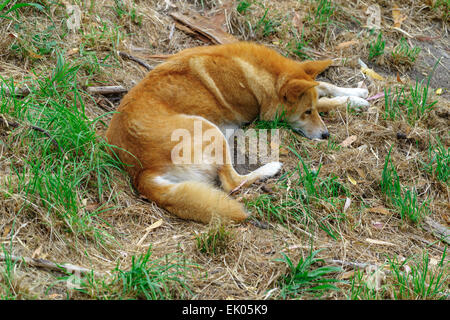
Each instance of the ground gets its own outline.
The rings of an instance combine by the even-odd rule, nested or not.
[[[408,0],[397,3],[371,0],[363,2],[317,0],[301,1],[151,0],[29,1],[27,6],[8,0],[0,2],[0,80],[2,84],[0,114],[0,295],[3,299],[116,299],[139,298],[236,299],[448,299],[449,287],[447,251],[449,218],[449,78],[449,2],[444,0]],[[240,225],[200,224],[179,219],[138,195],[118,162],[109,156],[102,136],[121,96],[88,94],[88,87],[120,85],[128,90],[147,74],[145,67],[118,54],[121,50],[154,66],[162,62],[164,57],[189,47],[212,44],[172,19],[172,13],[200,14],[236,38],[264,44],[295,60],[333,58],[333,65],[319,78],[342,86],[368,88],[371,108],[361,111],[345,108],[322,115],[332,137],[327,141],[309,141],[281,125],[280,161],[284,163],[281,175],[232,194],[243,203],[254,218]],[[92,271],[82,276],[35,265],[39,258],[59,264],[69,263]],[[71,5],[81,9],[80,25],[71,30],[75,17]],[[255,121],[250,127],[270,128],[272,124]],[[362,72],[360,61],[366,64],[370,72]],[[14,257],[35,258],[27,263]]]

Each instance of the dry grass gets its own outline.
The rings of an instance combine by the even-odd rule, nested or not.
[[[314,16],[320,4],[328,1],[263,1],[250,5],[247,13],[238,13],[235,8],[241,1],[235,1],[225,18],[228,30],[239,39],[263,43],[293,58],[335,58],[335,64],[320,77],[341,86],[357,86],[360,81],[368,88],[371,96],[387,88],[404,87],[429,74],[437,59],[442,56],[431,81],[429,101],[438,101],[435,108],[413,123],[401,114],[394,120],[385,117],[385,102],[383,98],[374,100],[370,109],[363,113],[346,110],[335,111],[323,117],[332,136],[329,142],[309,141],[283,129],[281,159],[284,164],[283,174],[297,172],[280,181],[274,178],[233,195],[245,203],[252,212],[271,227],[260,229],[250,223],[229,226],[218,254],[208,254],[198,249],[197,237],[217,232],[216,227],[180,220],[138,196],[125,175],[117,170],[112,170],[111,184],[105,195],[99,196],[94,176],[81,190],[76,189],[80,215],[96,214],[89,225],[95,231],[83,233],[69,232],[65,221],[56,217],[17,186],[20,180],[14,173],[14,168],[26,168],[30,130],[22,126],[13,130],[3,125],[2,118],[14,120],[14,115],[1,114],[0,122],[0,244],[13,254],[75,264],[109,275],[117,268],[127,270],[131,266],[132,257],[145,254],[151,246],[153,260],[169,254],[180,254],[194,266],[183,276],[190,287],[189,299],[280,299],[280,278],[288,272],[288,266],[279,260],[284,253],[293,261],[308,257],[312,249],[320,249],[319,258],[324,260],[312,266],[327,266],[330,259],[381,266],[395,257],[420,259],[425,251],[433,261],[439,261],[446,245],[423,228],[423,220],[415,223],[402,219],[380,186],[386,156],[391,148],[391,157],[402,185],[416,190],[420,204],[428,198],[431,218],[449,228],[449,183],[438,178],[436,170],[426,171],[423,166],[434,156],[428,149],[440,141],[448,156],[450,115],[448,64],[448,5],[441,1],[402,1],[401,10],[408,17],[402,24],[402,32],[392,28],[391,1],[329,1],[334,9],[325,12],[322,21]],[[180,11],[191,9],[209,17],[217,13],[226,1],[101,0],[66,1],[80,6],[83,13],[81,29],[73,34],[65,26],[66,17],[64,1],[34,1],[48,7],[41,11],[29,7],[21,8],[17,19],[0,19],[0,46],[0,77],[19,86],[48,77],[54,68],[59,50],[67,61],[81,66],[77,73],[77,80],[82,89],[92,85],[122,85],[129,89],[145,75],[146,70],[132,61],[126,61],[117,56],[116,50],[124,50],[155,65],[161,61],[148,56],[159,54],[168,54],[205,43],[175,28],[173,21],[168,14],[176,9],[168,5],[173,2]],[[81,299],[106,297],[90,287],[85,294],[66,287],[66,282],[57,280],[61,275],[17,263],[12,265],[11,282],[5,273],[8,264],[0,261],[0,298]],[[378,34],[365,28],[367,6],[379,3],[381,10],[381,30],[386,41],[385,58],[368,64],[385,77],[384,81],[371,80],[359,71],[358,58],[368,63],[368,45]],[[359,298],[396,298],[398,283],[390,272],[381,284],[381,289],[358,295],[352,287],[353,269],[345,265],[342,271],[332,276],[344,281],[336,285],[342,290],[323,290],[322,298],[338,299]],[[334,196],[308,195],[308,212],[294,190],[306,190],[298,171],[299,158],[290,149],[299,154],[311,170],[319,170],[318,182],[332,178],[341,188]],[[396,65],[387,57],[405,33],[415,36],[408,39],[411,45],[423,47],[419,57],[408,69]],[[284,223],[268,217],[251,205],[262,197],[271,198],[272,210],[277,210],[286,217]],[[88,118],[92,119],[105,113],[87,94],[82,93]],[[103,134],[109,119],[109,114],[94,126],[99,136]],[[445,281],[440,297],[448,296],[448,267],[444,267]],[[350,147],[338,147],[351,134],[358,138]],[[357,43],[340,51],[335,45],[357,39]],[[302,291],[301,300],[318,296]],[[108,233],[107,237],[96,237],[95,230]],[[292,218],[291,212],[303,212],[299,219]],[[436,88],[444,88],[444,93],[438,97],[435,93]],[[147,228],[159,220],[163,223],[154,229]],[[363,280],[370,276],[370,270],[363,270]],[[122,14],[117,13],[117,2],[122,4]],[[418,40],[418,36],[432,38],[425,41]],[[267,213],[267,207],[259,206],[261,212]],[[1,104],[12,103],[2,97]],[[431,268],[438,270],[438,264],[431,264]],[[48,142],[44,135],[39,141]],[[397,70],[402,83],[397,81]]]

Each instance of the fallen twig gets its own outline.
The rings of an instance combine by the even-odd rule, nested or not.
[[[450,244],[450,232],[448,228],[442,225],[428,217],[425,217],[425,220],[424,229],[430,232],[442,241],[447,242],[445,243]]]
[[[117,51],[118,55],[122,57],[130,60],[135,62],[144,67],[149,71],[153,69],[154,68],[147,63],[141,59],[140,59],[122,51]]]
[[[379,268],[378,266],[367,263],[362,263],[345,261],[341,260],[331,259],[329,259],[325,262],[332,264],[336,264],[348,267],[366,269],[364,268],[370,267],[374,267]]]
[[[96,87],[89,87],[87,88],[87,92],[90,94],[99,94],[103,95],[108,94],[118,94],[125,93],[128,91],[122,86],[100,86]]]
[[[63,153],[64,153],[64,151],[58,143],[54,137],[52,137],[50,133],[44,129],[34,125],[28,125],[29,128],[42,133],[48,138],[49,138],[51,143]],[[6,124],[6,126],[14,128],[18,128],[20,125],[19,123],[11,121],[6,120],[1,114],[0,119],[0,123],[2,123]]]
[[[101,275],[101,274],[92,270],[78,266],[67,263],[63,264],[56,263],[48,260],[12,255],[5,255],[4,253],[0,253],[0,261],[10,260],[14,262],[24,262],[28,265],[35,267],[42,268],[54,271],[60,271],[68,273],[78,273],[82,275],[86,275],[92,273],[97,276]]]
[[[27,87],[15,87],[14,90],[14,95],[23,97],[28,95],[29,93],[30,95],[30,89]],[[3,91],[7,96],[11,96],[11,91],[8,87],[1,85],[0,88],[0,92]]]

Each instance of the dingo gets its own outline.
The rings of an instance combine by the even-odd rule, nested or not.
[[[315,77],[331,65],[331,60],[298,62],[285,58],[270,48],[247,42],[240,42],[232,44],[192,48],[182,51],[155,68],[123,98],[117,112],[113,117],[106,134],[109,143],[118,147],[116,153],[131,176],[138,191],[164,208],[182,218],[208,223],[214,215],[226,220],[241,221],[249,217],[242,205],[226,194],[240,186],[248,186],[257,180],[276,175],[282,166],[280,162],[271,162],[246,175],[239,175],[233,167],[228,143],[223,133],[227,129],[239,127],[256,119],[273,120],[280,106],[284,106],[286,119],[295,131],[311,139],[326,139],[330,134],[318,113],[343,105],[368,106],[366,89],[350,88],[340,88],[330,84],[315,81]],[[215,159],[204,158],[202,163],[180,164],[174,163],[171,158],[172,151],[177,142],[170,138],[175,130],[182,129],[193,135],[195,123],[201,121],[202,132],[208,130],[216,134],[223,146],[219,153],[223,158],[218,161],[214,151],[209,155]],[[205,149],[211,144],[195,137],[189,147]],[[220,181],[223,191],[213,186],[216,180]],[[337,98],[318,98],[327,95]]]

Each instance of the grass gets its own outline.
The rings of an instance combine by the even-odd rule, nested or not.
[[[422,204],[418,198],[417,191],[413,188],[407,188],[401,185],[399,176],[390,158],[391,151],[390,150],[386,158],[382,174],[381,185],[382,192],[384,193],[389,201],[398,211],[402,220],[408,219],[414,223],[418,222],[425,216],[430,214],[429,204],[429,200],[423,201]]]
[[[415,81],[416,71],[426,70],[432,55],[422,49],[412,66],[393,64],[391,48],[379,59],[385,80],[367,81],[355,66],[358,57],[368,57],[371,49],[361,41],[350,48],[336,52],[335,46],[348,41],[365,39],[368,33],[375,44],[379,34],[366,29],[367,7],[381,2],[370,0],[362,6],[352,2],[316,0],[296,1],[235,1],[236,10],[221,11],[226,1],[177,1],[175,9],[163,0],[141,1],[74,1],[84,13],[80,30],[69,33],[65,6],[52,1],[0,0],[0,32],[0,76],[9,89],[29,87],[30,95],[0,93],[0,242],[11,243],[11,252],[62,263],[68,262],[97,271],[84,279],[76,292],[60,282],[54,285],[57,274],[9,260],[0,262],[0,297],[4,299],[256,299],[282,299],[330,298],[335,299],[441,299],[448,295],[448,265],[440,250],[446,244],[420,226],[423,214],[445,226],[448,209],[448,158],[447,91],[434,99],[433,91],[441,86],[436,80],[445,79],[445,70],[437,65],[435,78]],[[283,164],[281,176],[242,189],[230,196],[244,203],[257,219],[267,221],[268,229],[260,229],[248,223],[222,230],[180,220],[133,193],[128,176],[119,171],[120,164],[109,157],[108,144],[101,138],[112,115],[104,112],[99,101],[110,97],[87,95],[85,88],[99,85],[122,85],[128,89],[145,76],[146,70],[133,62],[116,57],[117,49],[145,59],[153,55],[172,54],[185,48],[205,44],[198,38],[173,27],[174,21],[169,15],[173,10],[196,10],[199,14],[219,20],[225,14],[226,25],[237,38],[262,43],[296,60],[336,58],[334,65],[318,78],[351,87],[364,80],[371,95],[386,87],[385,101],[371,100],[372,108],[366,113],[341,110],[322,115],[331,135],[328,142],[310,141],[290,132],[285,115],[281,111],[273,121],[257,121],[250,125],[265,129],[280,129],[281,145],[280,160]],[[401,7],[409,15],[401,28],[412,35],[445,34],[448,0],[438,0],[416,11],[415,3]],[[349,279],[350,270],[326,273],[328,265],[323,260],[330,258],[379,265],[386,277],[377,291],[371,282],[372,273],[362,270],[347,282],[333,282],[337,279]],[[448,46],[448,38],[431,37],[429,43],[415,42],[435,55]],[[165,223],[145,236],[153,251],[138,244],[148,225],[162,218]],[[387,44],[400,44],[401,32],[386,29],[380,38]],[[389,163],[384,171],[389,195],[381,190],[386,145],[392,145]],[[390,8],[381,8],[382,20],[388,24],[393,20]],[[338,145],[351,134],[359,137],[350,147]],[[368,244],[366,238],[388,241],[396,246]],[[412,139],[397,142],[397,131],[406,132]],[[423,246],[418,237],[434,242],[422,254]],[[425,204],[415,223],[408,217]],[[401,70],[402,84],[396,82],[396,70]],[[193,263],[198,263],[207,276],[195,269]],[[117,107],[120,96],[109,99]],[[8,127],[3,119],[19,125]],[[303,249],[304,243],[314,243],[311,248]],[[108,275],[97,276],[103,270],[109,270]],[[15,6],[21,2],[35,5]],[[149,59],[155,66],[160,60]]]
[[[449,280],[448,266],[449,262],[445,259],[447,247],[446,246],[441,258],[436,267],[433,267],[430,263],[430,256],[426,252],[422,254],[422,260],[409,266],[408,267],[409,260],[407,259],[401,263],[397,258],[389,259],[390,268],[393,274],[393,291],[394,299],[411,299],[415,300],[436,299],[446,299],[446,292],[448,289],[448,278]]]
[[[9,117],[20,123],[22,127],[31,126],[40,130],[17,130],[11,134],[22,144],[30,146],[24,151],[22,162],[11,162],[12,173],[9,178],[9,190],[2,194],[7,197],[12,193],[20,194],[24,201],[19,212],[33,210],[33,204],[41,206],[42,221],[52,221],[56,225],[63,224],[62,230],[77,235],[93,237],[98,240],[102,240],[106,234],[97,217],[107,207],[107,203],[91,213],[83,208],[83,199],[95,196],[100,202],[112,190],[111,169],[120,170],[120,165],[109,154],[109,145],[96,135],[95,126],[101,122],[101,117],[90,119],[86,114],[83,93],[78,87],[76,77],[79,67],[68,63],[59,54],[56,65],[49,77],[40,77],[29,85],[31,93],[24,99],[14,96],[2,96],[0,112],[4,117]],[[93,186],[96,191],[94,196],[88,190]],[[9,89],[13,92],[14,88],[12,82]]]
[[[29,6],[29,7],[33,7],[39,10],[43,10],[43,6],[37,3],[14,3],[17,1],[9,0],[5,0],[0,2],[0,19],[4,19],[13,20],[13,19],[14,18],[9,15],[11,13],[15,13],[18,19],[19,15],[18,10],[21,8]]]
[[[436,137],[436,144],[430,144],[428,148],[428,158],[429,162],[422,162],[424,170],[429,174],[439,181],[449,184],[450,182],[449,175],[450,177],[450,156],[449,149],[445,147],[440,139]]]
[[[279,223],[285,226],[299,223],[307,225],[311,223],[315,226],[326,232],[329,236],[335,240],[340,238],[339,227],[340,223],[346,220],[345,215],[342,210],[345,199],[341,197],[348,194],[346,187],[334,176],[324,177],[326,178],[319,177],[321,166],[316,170],[313,170],[307,162],[292,148],[287,147],[298,159],[298,163],[294,171],[288,172],[280,178],[279,188],[286,194],[281,200],[277,197],[273,195],[262,194],[250,201],[246,203],[248,208],[256,212],[256,216],[261,219]]]
[[[377,37],[377,39],[369,44],[369,60],[372,60],[378,56],[380,56],[384,54],[385,44],[385,40],[383,40],[382,36],[382,32],[380,32]]]
[[[251,2],[244,0],[242,1],[240,1],[237,6],[236,9],[240,14],[245,14],[252,4]]]
[[[401,39],[398,45],[394,47],[394,48],[391,54],[394,63],[400,65],[406,65],[410,66],[414,64],[419,55],[421,50],[418,46],[410,47],[405,38],[401,38]]]
[[[416,80],[414,86],[395,88],[395,94],[391,94],[391,89],[384,89],[385,96],[384,97],[385,101],[384,108],[384,119],[396,120],[401,116],[407,120],[409,124],[413,125],[418,121],[426,117],[434,108],[437,102],[438,101],[429,101],[429,95],[430,87],[429,85],[431,77],[434,71],[434,68],[428,78],[420,81]]]
[[[210,227],[207,232],[201,233],[195,236],[197,247],[200,252],[209,255],[215,255],[225,253],[228,244],[232,236],[231,231],[223,224],[219,223]]]
[[[448,292],[448,284],[449,276],[448,271],[449,263],[446,257],[447,246],[445,247],[440,260],[435,265],[431,263],[431,259],[427,251],[421,254],[421,258],[418,262],[416,256],[400,260],[396,255],[392,258],[387,255],[387,261],[384,265],[374,272],[370,273],[358,270],[352,278],[349,298],[353,300],[382,300],[390,298],[396,300],[443,300],[447,298]],[[375,286],[366,274],[369,274],[370,277],[374,277],[376,272],[381,272],[384,276],[385,280],[379,282],[380,288]]]
[[[92,273],[82,280],[79,291],[84,294],[96,299],[135,299],[160,300],[190,297],[192,295],[185,277],[191,270],[193,265],[177,256],[171,256],[167,255],[158,259],[151,259],[151,247],[147,252],[138,256],[132,256],[131,265],[129,269],[123,270],[117,266],[112,272],[111,276],[100,280],[95,278]]]
[[[255,129],[279,129],[281,128],[286,129],[290,129],[292,128],[290,124],[288,123],[286,115],[286,111],[284,106],[281,106],[276,113],[273,120],[263,120],[259,119],[255,121]]]
[[[317,267],[316,264],[323,263],[323,260],[316,257],[321,250],[311,251],[306,258],[300,258],[296,266],[289,257],[282,252],[283,259],[278,259],[277,261],[285,263],[288,268],[287,273],[281,276],[278,282],[281,298],[285,299],[290,298],[300,299],[304,293],[313,293],[315,297],[319,297],[331,290],[339,290],[333,283],[339,282],[339,280],[329,276],[340,272],[342,268],[331,266],[327,266]]]

